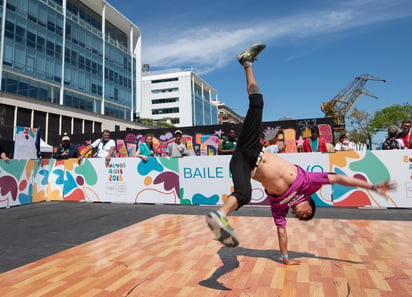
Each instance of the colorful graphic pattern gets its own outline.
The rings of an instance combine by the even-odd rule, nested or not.
[[[85,159],[80,165],[77,159],[61,160],[50,159],[34,160],[11,160],[7,162],[0,160],[0,209],[8,207],[46,200],[99,201],[137,203],[204,204],[221,204],[233,190],[230,173],[228,168],[230,156],[206,157],[187,157],[182,159],[165,157],[151,158],[146,162],[138,158],[113,158],[110,164],[106,166],[103,159]],[[367,206],[388,207],[412,207],[412,149],[402,151],[353,151],[328,154],[312,153],[309,159],[307,154],[283,154],[288,161],[299,165],[309,171],[328,171],[355,177],[375,183],[390,179],[397,181],[399,186],[397,190],[389,193],[384,197],[372,191],[335,185],[325,186],[312,196],[318,206],[357,207]],[[268,204],[262,187],[258,183],[253,182],[252,204]],[[190,167],[190,174],[183,172],[184,166]]]

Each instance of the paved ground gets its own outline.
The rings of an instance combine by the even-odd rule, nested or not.
[[[209,211],[218,208],[213,206],[179,205],[122,204],[114,203],[89,203],[67,202],[41,202],[0,210],[0,273],[5,272],[64,250],[160,214],[179,214],[204,215]],[[317,208],[316,218],[384,220],[412,221],[412,209],[385,209],[329,208]],[[233,215],[264,217],[270,216],[270,209],[266,207],[247,206],[238,211]],[[199,217],[199,224],[204,224],[204,217]]]

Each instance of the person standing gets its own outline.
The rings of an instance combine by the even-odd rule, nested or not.
[[[316,127],[312,127],[311,130],[311,137],[306,138],[304,141],[302,148],[302,152],[328,152],[328,149],[324,140],[322,140],[324,139],[319,137],[319,129]]]
[[[96,140],[91,144],[88,145],[80,155],[79,157],[79,161],[81,161],[87,154],[90,150],[95,150],[96,152],[96,158],[105,158],[105,160],[106,164],[110,163],[110,161],[114,154],[116,147],[115,141],[114,140],[110,138],[110,131],[106,129],[102,132],[102,138]]]
[[[175,141],[168,144],[167,148],[168,154],[171,157],[180,158],[188,155],[188,152],[186,147],[184,143],[182,143],[182,132],[181,130],[177,130],[174,132],[175,140]]]
[[[0,145],[0,150],[1,154],[0,155],[1,159],[5,160],[7,162],[9,161],[9,157],[7,155],[3,150],[1,146]]]
[[[398,133],[398,127],[394,125],[390,125],[388,128],[388,136],[385,140],[382,145],[382,150],[386,150],[403,149],[404,147],[403,142],[401,139],[397,138],[396,137]]]
[[[70,137],[69,137],[66,132],[62,138],[62,142],[61,144],[54,155],[54,158],[59,159],[79,158],[79,153],[78,149],[75,145],[70,142]]]
[[[147,162],[149,158],[154,156],[155,152],[154,153],[153,140],[153,135],[151,134],[146,134],[144,140],[144,142],[139,144],[138,150],[136,152],[135,156],[140,158],[144,161]]]
[[[353,151],[354,149],[354,148],[351,142],[349,142],[348,138],[346,135],[342,135],[339,137],[339,141],[335,146],[335,150],[338,151]]]
[[[410,131],[411,127],[411,121],[409,120],[403,120],[401,125],[402,131],[397,134],[396,138],[402,140],[404,148],[409,149],[407,148],[412,149],[412,131]]]
[[[223,137],[222,141],[219,143],[218,152],[219,155],[228,155],[233,154],[236,148],[237,143],[236,132],[232,127],[228,132],[227,137]]]

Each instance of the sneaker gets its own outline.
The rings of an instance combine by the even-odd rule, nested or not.
[[[244,51],[240,54],[239,54],[237,58],[241,65],[246,66],[250,66],[253,62],[257,60],[257,55],[266,47],[265,44],[261,43],[259,43],[253,45]]]
[[[210,212],[206,217],[206,221],[209,227],[215,235],[217,241],[221,242],[224,245],[228,247],[235,247],[239,245],[239,242],[234,233],[233,228],[229,224],[225,216],[220,215],[218,212]]]

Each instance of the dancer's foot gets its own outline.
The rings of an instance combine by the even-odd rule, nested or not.
[[[253,62],[257,60],[257,58],[256,58],[261,51],[266,47],[265,44],[261,43],[259,43],[253,45],[241,53],[239,54],[237,58],[241,65],[244,66],[251,66]]]
[[[220,214],[217,212],[210,212],[206,217],[206,221],[209,227],[215,235],[215,239],[219,241],[224,245],[228,247],[235,247],[239,245],[239,242],[234,233],[233,228],[229,224],[225,216]]]

